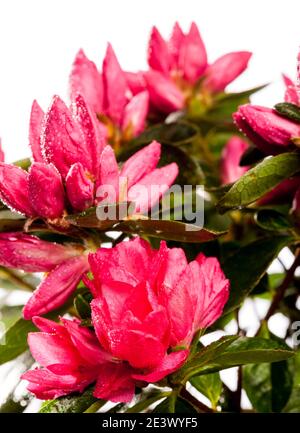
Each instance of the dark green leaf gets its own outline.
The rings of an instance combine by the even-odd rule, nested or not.
[[[300,108],[296,105],[291,103],[285,102],[284,103],[280,103],[276,104],[274,108],[275,108],[278,113],[284,117],[293,121],[297,123],[300,123]]]
[[[248,364],[268,362],[275,362],[284,360],[294,356],[294,351],[287,348],[285,344],[273,340],[256,337],[251,338],[234,336],[237,337],[222,346],[218,351],[210,350],[210,345],[201,350],[185,364],[177,375],[180,379],[181,383],[184,383],[188,380],[197,375],[211,373],[233,367]],[[207,358],[207,351],[211,351],[211,356]]]
[[[291,393],[293,382],[293,378],[287,360],[270,364],[266,363],[260,364],[254,364],[246,365],[243,369],[243,386],[252,405],[259,412],[281,412],[281,411],[287,402]]]
[[[288,217],[277,211],[272,209],[260,209],[255,215],[255,221],[259,227],[265,230],[272,231],[285,231],[292,230],[294,227]]]
[[[87,292],[82,294],[80,293],[75,297],[74,302],[74,306],[79,316],[83,319],[87,319],[91,317],[91,310],[90,303],[92,299],[90,292]]]
[[[24,352],[28,348],[27,341],[27,337],[28,333],[37,330],[33,323],[31,321],[27,321],[23,319],[19,319],[16,323],[9,328],[7,330],[3,335],[0,341],[0,365],[11,360],[15,358]]]
[[[283,247],[293,242],[293,238],[286,236],[275,236],[256,240],[242,247],[232,255],[227,258],[223,263],[222,268],[226,276],[230,281],[230,296],[225,308],[225,312],[228,313],[238,307],[258,283],[266,272],[268,268]]]
[[[100,401],[93,396],[93,389],[89,387],[83,394],[79,395],[72,395],[64,397],[59,398],[54,400],[46,401],[43,405],[39,412],[42,413],[82,413],[86,411],[91,406],[98,401]],[[102,402],[105,404],[105,401]]]
[[[210,400],[213,409],[216,409],[220,396],[222,392],[222,384],[219,373],[217,372],[209,374],[200,376],[194,376],[190,381],[193,386],[200,392]]]
[[[229,209],[239,208],[252,203],[277,186],[281,181],[294,175],[300,170],[300,154],[295,152],[290,152],[271,157],[266,158],[260,163],[245,173],[230,189],[219,202],[218,205],[220,212],[224,212]]]

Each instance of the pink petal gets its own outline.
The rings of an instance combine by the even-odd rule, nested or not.
[[[107,303],[103,297],[99,296],[98,298],[94,299],[91,303],[92,316],[92,321],[95,331],[97,337],[102,346],[105,350],[109,351],[110,347],[108,339],[108,335],[112,328],[113,327],[111,318]]]
[[[160,112],[168,114],[174,111],[181,110],[184,106],[185,102],[183,93],[179,90],[172,80],[165,77],[160,73],[156,71],[152,70],[144,74],[147,82],[147,88],[149,92],[150,100],[154,107]]]
[[[115,202],[118,198],[119,190],[119,170],[114,151],[111,146],[107,145],[104,149],[101,155],[100,163],[99,178],[102,186],[109,186],[112,190],[112,197],[108,198],[111,203]],[[98,189],[96,192],[96,197],[100,200],[104,198],[100,195]]]
[[[180,48],[185,36],[178,22],[176,22],[173,28],[172,34],[170,39],[169,42],[169,51],[172,57],[172,69],[178,69],[178,63],[180,52]]]
[[[44,241],[34,236],[20,233],[0,233],[0,262],[2,266],[17,268],[29,272],[46,272],[50,271],[61,262],[67,259],[77,256],[81,251],[71,247],[65,246],[51,242]]]
[[[146,334],[141,331],[125,330],[119,329],[121,330],[114,330],[109,333],[110,347],[111,353],[118,358],[127,361],[133,368],[153,368],[159,364],[165,355],[166,348],[158,339],[149,334]]]
[[[126,96],[128,89],[126,77],[120,66],[116,56],[111,45],[109,43],[108,45],[106,53],[103,64],[103,76],[105,91],[105,107],[107,113],[117,125],[121,125],[123,114],[124,109],[127,102],[127,96]]]
[[[131,377],[132,369],[127,365],[123,363],[108,363],[101,366],[99,370],[99,374],[94,393],[95,397],[114,402],[122,402],[127,403],[131,401],[134,395],[135,384]]]
[[[117,246],[111,249],[103,248],[98,249],[96,253],[92,254],[89,254],[89,262],[91,270],[95,278],[99,285],[113,281],[122,282],[134,286],[146,280],[148,275],[148,271],[152,254],[151,248],[148,242],[145,241],[140,238],[136,238],[130,241],[117,244]]]
[[[29,184],[29,199],[31,204],[37,215],[38,215],[44,218],[54,219],[62,216],[65,207],[64,190],[61,177],[56,167],[52,164],[47,164],[39,162],[35,162],[30,167],[28,180]]]
[[[72,320],[62,319],[64,325],[67,330],[74,345],[80,354],[83,359],[89,364],[98,365],[111,360],[113,357],[102,349],[96,336],[92,331],[85,327],[80,326],[76,321]]]
[[[59,265],[53,270],[49,274],[41,283],[35,291],[23,309],[23,315],[26,320],[30,319],[34,316],[38,315],[42,315],[63,305],[70,296],[75,290],[83,275],[88,269],[87,257],[82,255],[77,257],[67,260]]]
[[[233,114],[233,118],[234,122],[240,131],[244,133],[259,149],[267,155],[272,155],[277,154],[280,150],[276,144],[272,144],[264,139],[257,133],[253,130],[242,113],[239,111]],[[240,110],[241,106],[239,109]]]
[[[92,157],[87,151],[84,137],[77,124],[71,115],[71,113],[62,100],[58,96],[54,97],[51,105],[47,113],[42,136],[42,147],[48,162],[52,162],[59,171],[63,178],[65,178],[71,166],[76,162],[80,162],[92,173]]]
[[[63,337],[65,337],[68,335],[66,330],[63,325],[60,324],[51,320],[41,317],[37,316],[33,316],[32,320],[34,324],[41,332],[60,335]]]
[[[248,167],[238,165],[242,156],[248,147],[248,143],[244,140],[237,136],[233,136],[226,144],[222,152],[221,163],[221,180],[223,184],[226,184],[234,182],[242,176],[248,169]]]
[[[32,105],[30,118],[29,135],[29,142],[31,149],[34,161],[39,162],[43,162],[43,157],[41,149],[41,139],[42,123],[45,115],[43,111],[35,99]]]
[[[76,211],[83,211],[88,208],[92,206],[94,201],[94,184],[83,167],[81,163],[74,163],[71,167],[66,178],[66,188],[68,199],[72,207]]]
[[[291,139],[300,135],[300,126],[293,122],[278,115],[274,110],[256,105],[247,104],[239,107],[239,112],[243,118],[253,130],[257,134],[265,140],[273,145],[287,146],[291,141]]]
[[[70,87],[71,99],[73,100],[77,93],[81,94],[85,99],[91,108],[95,113],[102,113],[103,109],[103,85],[102,78],[100,74],[97,69],[96,65],[90,60],[86,56],[83,50],[80,50],[76,56],[70,76]]]
[[[5,155],[2,147],[1,138],[0,141],[0,162],[4,162],[5,160]]]
[[[92,173],[97,180],[99,170],[100,162],[100,157],[105,145],[105,137],[103,134],[103,132],[99,126],[102,125],[97,119],[94,113],[91,112],[85,101],[81,95],[77,94],[74,98],[72,106],[72,110],[74,118],[76,119],[80,126],[85,139],[86,151],[87,156],[90,158],[89,166],[87,167],[92,167]]]
[[[129,189],[128,194],[128,200],[135,203],[135,212],[140,213],[145,213],[150,209],[159,201],[162,196],[169,188],[172,185],[178,174],[178,167],[176,163],[170,163],[172,164],[154,170],[145,176]]]
[[[203,254],[200,254],[195,261],[190,263],[190,268],[193,274],[194,284],[190,286],[194,288],[195,292],[194,293],[198,298],[194,320],[194,331],[206,328],[215,322],[221,315],[229,296],[229,288],[230,284],[223,272],[217,259],[213,257],[206,258]]]
[[[0,193],[1,199],[8,207],[17,212],[19,212],[28,216],[34,216],[35,213],[30,203],[28,195],[29,192],[28,187],[28,173],[19,167],[13,165],[0,162]]]
[[[129,88],[133,95],[135,95],[142,92],[146,90],[147,84],[144,77],[144,73],[140,71],[141,72],[125,72],[125,73],[127,84]]]
[[[178,69],[183,72],[183,77],[189,82],[193,84],[202,76],[205,71],[207,67],[207,56],[205,46],[200,35],[198,28],[195,23],[192,23],[189,32],[183,39],[180,46],[179,52],[178,65]]]
[[[292,103],[296,105],[299,105],[299,101],[298,90],[296,85],[290,78],[283,74],[283,78],[285,86],[286,86],[285,97],[284,99],[286,103],[287,102]]]
[[[146,146],[137,152],[126,161],[122,167],[120,174],[120,177],[127,177],[127,187],[130,188],[134,184],[138,182],[142,177],[151,172],[155,169],[159,161],[161,153],[161,145],[157,141],[153,141],[152,143]]]
[[[155,25],[152,29],[149,42],[148,49],[148,63],[151,68],[158,71],[167,76],[168,76],[170,67],[170,57],[168,47],[166,41],[162,37]]]
[[[172,373],[181,367],[187,358],[189,354],[189,350],[180,350],[182,351],[173,352],[165,356],[161,363],[156,368],[149,372],[144,374],[133,374],[132,376],[134,379],[144,381],[150,383],[154,383],[159,381],[168,375]]]
[[[208,68],[204,85],[212,91],[216,93],[220,92],[224,90],[226,86],[236,79],[247,67],[250,58],[252,53],[244,51],[239,52],[234,52],[226,54],[222,56],[218,59]]]
[[[31,332],[28,336],[28,342],[31,353],[34,358],[41,366],[46,367],[54,365],[61,365],[68,366],[69,374],[74,374],[81,362],[80,356],[70,340],[57,335],[39,332]]]
[[[149,107],[149,95],[147,91],[144,91],[134,96],[130,101],[125,107],[124,111],[124,115],[122,123],[122,130],[125,132],[128,128],[132,135],[134,137],[141,133],[144,129]]]

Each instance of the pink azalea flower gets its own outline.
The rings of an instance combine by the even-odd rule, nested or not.
[[[54,224],[60,224],[60,220],[67,213],[66,208],[72,208],[75,212],[82,211],[98,203],[97,190],[100,186],[106,185],[113,186],[118,198],[119,182],[129,179],[128,190],[128,200],[136,200],[136,211],[143,212],[154,205],[174,181],[178,173],[178,166],[174,163],[156,170],[160,157],[160,143],[154,142],[135,154],[124,163],[123,168],[119,169],[114,152],[110,146],[106,146],[95,115],[86,104],[82,96],[77,93],[70,110],[59,97],[55,97],[47,113],[42,117],[42,112],[35,101],[33,105],[30,126],[30,142],[34,161],[28,172],[13,165],[0,162],[0,195],[3,202],[12,209],[30,217],[40,217],[48,220]],[[152,185],[161,186],[161,192],[152,197],[150,201],[143,195],[137,196],[136,192],[139,186],[149,187]],[[139,94],[125,106],[125,119],[134,116],[134,105],[143,94]]]
[[[266,154],[274,154],[285,150],[283,149],[291,144],[292,144],[292,139],[300,136],[300,126],[292,121],[284,118],[271,109],[264,107],[248,104],[240,106],[238,112],[234,113],[233,117],[237,125],[249,138],[254,143]]]
[[[127,81],[132,92],[140,91],[145,87],[149,92],[151,105],[155,110],[168,114],[174,111],[182,109],[195,90],[194,88],[200,79],[203,79],[202,88],[207,92],[214,94],[220,92],[246,69],[251,53],[247,52],[235,52],[224,55],[211,64],[208,64],[206,49],[196,24],[192,23],[188,32],[184,33],[178,23],[176,23],[169,41],[163,38],[156,27],[153,27],[149,41],[148,56],[149,71],[145,73],[140,72],[135,75],[131,73],[127,73]]]
[[[28,372],[22,377],[29,381],[29,390],[40,398],[54,398],[75,391],[81,391],[90,383],[96,382],[94,393],[96,397],[118,402],[128,402],[133,398],[135,385],[156,382],[180,368],[188,356],[190,344],[196,331],[210,326],[221,314],[228,297],[229,285],[216,258],[206,258],[202,254],[189,264],[182,249],[168,249],[163,241],[159,250],[152,250],[149,244],[139,238],[121,243],[111,249],[100,249],[94,254],[88,256],[94,280],[84,279],[90,288],[94,297],[92,304],[92,322],[96,333],[80,326],[77,321],[64,320],[62,325],[37,318],[33,319],[42,332],[29,334],[29,343],[32,354],[42,368]]]
[[[67,245],[67,246],[41,240],[38,237],[17,232],[15,233],[0,233],[0,265],[10,268],[15,268],[29,272],[47,272],[47,274],[26,304],[23,311],[24,319],[30,319],[36,315],[44,314],[61,306],[75,290],[84,273],[89,269],[87,256],[83,254],[83,248],[79,246]]]
[[[248,167],[241,167],[239,164],[242,156],[248,147],[248,143],[244,140],[243,140],[238,136],[234,136],[229,139],[224,148],[222,153],[221,160],[221,180],[222,184],[226,184],[234,182],[242,176],[248,169]]]
[[[149,98],[148,93],[144,88],[139,92],[132,93],[129,87],[126,74],[121,68],[117,58],[110,43],[107,48],[106,54],[103,62],[102,73],[98,71],[96,65],[90,60],[86,56],[82,49],[79,51],[75,59],[70,77],[70,90],[72,100],[78,93],[82,94],[94,113],[97,113],[102,122],[108,138],[111,143],[117,147],[121,138],[127,140],[134,137],[143,131],[148,112]]]

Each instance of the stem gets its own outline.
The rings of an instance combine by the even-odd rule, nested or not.
[[[182,388],[179,395],[182,398],[191,404],[197,411],[197,412],[204,413],[214,413],[215,411],[196,399],[196,398],[187,391],[186,388]]]
[[[256,334],[256,337],[260,332],[262,327],[262,323],[268,321],[269,318],[275,313],[278,308],[280,303],[284,297],[286,291],[290,284],[293,280],[295,271],[300,264],[300,249],[297,249],[295,255],[294,261],[293,263],[287,272],[284,279],[277,289],[270,306],[263,321],[262,322]]]
[[[125,411],[124,413],[139,413],[150,406],[152,404],[161,399],[165,397],[169,397],[171,394],[171,392],[161,392],[163,393],[156,394],[156,395],[141,401],[136,404]]]
[[[91,405],[88,409],[83,412],[85,413],[95,413],[103,406],[108,402],[101,400],[99,400],[97,401]]]
[[[27,291],[31,291],[31,292],[35,290],[35,287],[21,278],[19,275],[12,270],[7,268],[2,268],[1,266],[0,271],[0,275],[3,275],[4,278],[21,287],[19,288]]]

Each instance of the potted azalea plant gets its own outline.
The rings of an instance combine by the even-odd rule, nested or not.
[[[38,411],[44,413],[92,412],[119,413],[172,413],[243,412],[242,393],[246,392],[252,412],[299,412],[299,358],[297,333],[299,322],[299,275],[300,155],[298,149],[300,133],[300,88],[285,75],[285,97],[273,108],[251,105],[249,97],[264,86],[237,93],[228,92],[225,88],[247,68],[251,53],[244,51],[228,53],[210,63],[197,25],[193,23],[185,33],[177,22],[169,39],[164,39],[156,27],[152,28],[148,48],[148,70],[131,72],[123,70],[110,43],[100,68],[80,50],[75,58],[70,75],[70,99],[66,102],[55,95],[45,113],[36,100],[32,105],[29,128],[30,158],[9,164],[0,150],[0,285],[5,293],[23,291],[24,304],[8,305],[5,296],[0,301],[2,332],[0,348],[0,363],[12,366],[21,365],[0,407],[0,412]],[[254,332],[248,332],[241,320],[245,303],[264,300],[268,307]],[[283,314],[288,324],[281,338],[273,333],[268,323],[277,312]],[[271,274],[270,268],[284,247],[292,257],[291,265]],[[223,372],[236,367],[236,390],[227,385]]]

